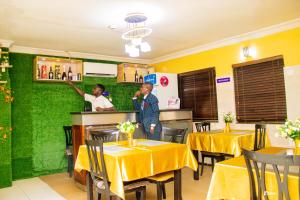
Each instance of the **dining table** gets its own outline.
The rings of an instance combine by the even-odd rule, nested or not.
[[[188,134],[187,143],[188,147],[192,150],[195,157],[198,161],[198,152],[201,151],[224,154],[230,156],[237,157],[242,154],[242,149],[253,150],[255,141],[255,130],[230,130],[229,132],[225,132],[221,129],[217,129],[219,130],[214,130],[202,132],[195,132]],[[194,180],[199,180],[199,168],[194,173]],[[270,147],[270,142],[268,136],[266,136],[265,143],[265,147]]]
[[[168,172],[174,172],[174,200],[182,200],[181,179],[181,168],[188,167],[195,171],[198,167],[197,162],[192,152],[188,146],[184,144],[180,144],[161,141],[157,141],[144,139],[135,139],[132,145],[128,145],[128,141],[123,141],[104,143],[104,158],[111,191],[123,199],[125,199],[124,187],[124,183],[128,181],[142,180],[142,179]],[[79,172],[82,170],[87,170],[87,194],[89,200],[93,200],[93,182],[89,172],[90,170],[88,154],[86,145],[81,145],[78,154],[75,164],[75,170]]]
[[[240,156],[217,163],[216,163],[215,167],[210,184],[207,196],[207,200],[218,199],[229,199],[246,200],[250,199],[250,189],[249,178],[244,157],[245,156]],[[266,182],[266,188],[268,192],[270,200],[274,199],[278,200],[278,191],[275,174],[270,167],[266,172],[265,180]],[[290,200],[299,200],[299,189],[298,184],[299,178],[298,169],[293,172],[291,169],[288,178],[288,188],[290,195]],[[260,153],[273,154],[278,154],[292,152],[295,150],[279,147],[268,147],[263,149],[259,150]]]

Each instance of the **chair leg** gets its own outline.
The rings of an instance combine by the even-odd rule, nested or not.
[[[215,162],[213,156],[211,159],[212,169],[213,172],[214,168]]]
[[[160,183],[155,184],[157,185],[157,200],[162,200],[162,187]]]
[[[97,200],[101,200],[101,194],[97,192],[96,194],[96,198]]]
[[[136,192],[136,199],[139,200],[141,199],[141,193],[138,189]]]
[[[144,186],[142,192],[142,200],[146,200],[146,186]]]
[[[136,192],[136,199],[139,200],[146,200],[146,187],[145,186],[143,187],[137,191]]]
[[[201,167],[201,171],[200,175],[202,176],[204,168],[204,163],[205,157],[202,155],[201,154],[202,160]]]
[[[161,187],[162,185],[162,191],[163,199],[166,199],[166,194],[165,183],[162,183]]]
[[[72,155],[70,156],[71,155],[67,156],[68,162],[68,169],[69,177],[72,177],[72,173],[73,169],[72,170],[73,166],[73,162]]]

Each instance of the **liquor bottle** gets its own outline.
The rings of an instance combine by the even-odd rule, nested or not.
[[[57,79],[61,79],[60,66],[58,66],[57,73]]]
[[[77,80],[80,81],[81,79],[81,73],[77,73]]]
[[[55,65],[55,79],[59,79],[58,76],[59,66],[57,65]]]
[[[63,66],[63,69],[62,80],[66,80],[67,78],[67,76],[65,70],[65,66]]]
[[[50,66],[49,75],[49,79],[53,79],[54,77],[53,71],[52,70],[52,66]]]
[[[47,66],[46,65],[42,65],[41,69],[42,67],[41,72],[41,78],[43,79],[47,79]]]
[[[140,83],[143,83],[143,77],[144,76],[140,75],[139,80]]]
[[[138,82],[139,77],[138,76],[137,69],[135,72],[135,82]]]
[[[68,75],[68,79],[71,80],[72,80],[72,74],[71,67],[69,65]]]
[[[39,64],[37,64],[37,73],[36,71],[37,75],[36,73],[36,79],[40,79],[41,77],[41,72]]]

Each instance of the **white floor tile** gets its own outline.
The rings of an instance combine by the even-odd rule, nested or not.
[[[3,200],[66,200],[56,192],[49,186],[39,178],[32,178],[30,179],[26,179],[22,180],[14,181],[12,187],[0,189],[0,199]]]
[[[17,186],[13,183],[13,185],[12,187],[4,188],[0,189],[0,199],[3,200],[30,200],[22,190]]]

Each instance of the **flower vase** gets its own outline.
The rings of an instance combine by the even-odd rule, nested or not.
[[[133,133],[127,133],[128,146],[133,146]]]
[[[294,142],[295,142],[295,146],[296,148],[300,148],[300,139],[295,139]]]
[[[224,129],[224,133],[229,133],[231,131],[230,127],[230,123],[227,122],[225,128]]]
[[[296,155],[300,155],[300,139],[296,139],[294,140],[295,144],[295,153]]]

